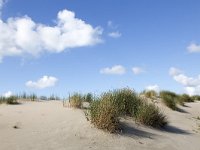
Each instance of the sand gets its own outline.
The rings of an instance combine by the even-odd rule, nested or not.
[[[200,116],[200,102],[190,103],[186,103],[187,107],[181,107],[179,112],[171,110],[163,106],[160,106],[165,114],[166,114],[170,123],[165,130],[158,130],[135,124],[135,122],[129,119],[125,119],[121,120],[123,124],[123,133],[119,134],[110,134],[94,128],[86,118],[82,110],[78,110],[70,108],[63,107],[62,102],[56,101],[47,101],[45,102],[25,102],[20,105],[0,105],[0,150],[86,150],[90,149],[95,150],[158,150],[200,150],[200,120],[198,120],[196,116]]]

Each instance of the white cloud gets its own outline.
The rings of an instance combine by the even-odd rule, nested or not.
[[[190,77],[186,76],[183,72],[176,68],[173,68],[174,72],[173,72],[171,68],[169,72],[169,73],[173,78],[176,81],[182,85],[183,85],[186,93],[191,95],[200,94],[200,74],[198,77],[194,78],[195,77]]]
[[[189,52],[193,53],[197,53],[200,52],[200,45],[199,45],[195,43],[191,43],[187,48]]]
[[[178,75],[178,74],[182,73],[182,71],[174,67],[171,67],[169,71],[169,75],[172,76]]]
[[[160,87],[156,84],[154,85],[150,85],[145,88],[147,91],[153,90],[157,92],[161,91],[160,90]]]
[[[2,96],[7,98],[13,95],[14,94],[10,91],[7,92],[2,94]]]
[[[187,94],[192,95],[200,95],[200,86],[195,86],[197,87],[186,87],[184,88],[187,93]]]
[[[44,76],[35,82],[34,81],[30,81],[26,82],[26,86],[30,88],[41,89],[42,89],[55,86],[58,80],[57,78],[50,76]]]
[[[121,37],[122,34],[118,31],[114,32],[112,32],[107,35],[111,37],[113,38],[117,38]]]
[[[100,70],[100,73],[103,74],[115,74],[120,75],[125,74],[126,70],[123,66],[119,65],[116,65],[112,67],[111,68],[107,67]]]
[[[75,17],[75,13],[68,10],[64,10],[59,12],[57,16],[56,25],[52,26],[34,22],[31,18],[27,16],[12,18],[8,18],[5,22],[0,19],[0,61],[5,57],[10,56],[25,56],[27,55],[38,56],[43,53],[47,52],[54,53],[58,53],[63,51],[67,49],[87,46],[91,46],[102,42],[101,37],[103,30],[99,27],[94,28],[89,24],[88,24],[82,20]]]
[[[132,70],[135,75],[137,75],[145,72],[146,71],[142,68],[138,67],[133,67]]]

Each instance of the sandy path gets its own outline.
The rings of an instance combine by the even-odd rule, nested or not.
[[[165,150],[200,150],[200,120],[193,117],[200,116],[200,102],[187,104],[188,107],[181,107],[183,112],[178,112],[172,111],[167,108],[163,107],[163,111],[167,114],[170,123],[166,130],[162,131],[136,125],[133,121],[127,120],[122,120],[125,129],[123,135],[112,135],[96,129],[92,127],[85,117],[83,112],[80,110],[76,110],[62,107],[62,103],[58,101],[51,101],[47,102],[29,102],[18,105],[0,105],[0,150],[73,150],[86,150],[90,149],[99,150],[133,150],[148,149],[156,150],[160,149]],[[17,125],[20,129],[14,129],[13,125]]]

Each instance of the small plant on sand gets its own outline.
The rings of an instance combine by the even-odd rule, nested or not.
[[[161,96],[162,100],[166,106],[172,109],[172,110],[176,110],[177,108],[176,104],[177,100],[177,95],[175,93],[168,91],[161,91],[160,94],[160,98]]]
[[[112,91],[110,93],[113,97],[113,102],[116,108],[118,108],[118,113],[119,111],[120,116],[132,116],[136,114],[139,106],[141,102],[141,101],[138,96],[135,92],[135,91],[129,88],[122,88],[124,89],[120,89]]]
[[[194,101],[190,96],[186,94],[183,94],[179,96],[179,100],[183,102],[194,102]]]
[[[200,95],[195,95],[191,97],[193,101],[200,101]]]
[[[144,91],[144,94],[146,98],[152,98],[150,99],[157,97],[157,95],[158,95],[156,91],[152,90],[148,90],[150,91]]]
[[[91,123],[93,123],[97,128],[105,130],[109,132],[113,133],[117,131],[119,127],[119,116],[118,109],[113,104],[112,97],[113,99],[112,95],[105,95],[101,97],[101,100],[97,101],[93,101],[91,104],[90,110],[91,118]]]
[[[69,100],[70,102],[70,106],[76,108],[81,108],[82,107],[82,103],[83,99],[82,95],[78,93],[76,93],[72,95]]]
[[[9,104],[13,105],[18,104],[19,104],[17,101],[17,97],[16,96],[13,96],[6,98],[6,103]]]
[[[150,126],[158,128],[164,127],[167,123],[167,120],[165,115],[160,111],[158,107],[153,104],[150,104],[146,102],[143,102],[140,106],[138,111],[136,115],[136,121],[137,121],[148,126]]]

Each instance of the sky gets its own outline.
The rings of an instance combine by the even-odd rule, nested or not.
[[[103,91],[126,87],[134,88],[138,93],[143,90],[170,90],[179,93],[186,93],[191,95],[200,94],[200,17],[199,0],[154,0],[150,1],[144,0],[103,0],[99,1],[89,0],[29,0],[0,0],[0,95],[6,96],[19,93],[24,91],[30,93],[34,92],[39,95],[45,95],[56,94],[63,97],[72,92],[86,92],[99,93]]]

